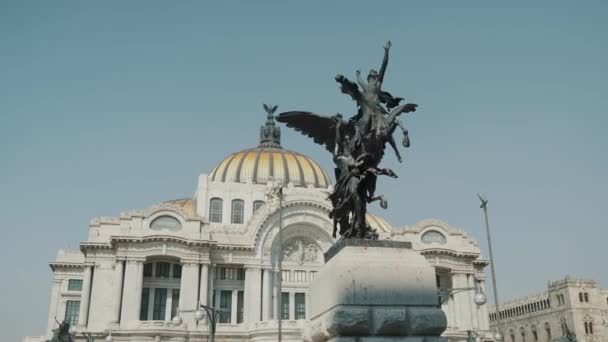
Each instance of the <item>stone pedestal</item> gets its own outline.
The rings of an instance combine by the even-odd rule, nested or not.
[[[439,336],[447,326],[446,316],[439,307],[434,268],[419,254],[412,251],[410,242],[377,241],[349,239],[339,241],[324,254],[326,264],[315,278],[310,287],[310,322],[304,330],[305,341],[312,342],[364,342],[377,342],[402,341],[415,342],[448,341]]]

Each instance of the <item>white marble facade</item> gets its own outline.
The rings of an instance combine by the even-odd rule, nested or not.
[[[499,305],[501,320],[497,319],[496,310],[493,305],[489,307],[490,313],[490,325],[492,329],[498,329],[503,332],[505,342],[543,342],[560,341],[566,332],[564,322],[569,331],[576,336],[578,341],[603,342],[608,340],[608,290],[600,288],[595,280],[566,277],[562,279],[548,283],[547,290],[541,293],[507,301]]]
[[[297,153],[281,149],[279,141],[273,146],[263,146],[231,154],[210,173],[200,175],[194,198],[168,201],[142,210],[125,212],[116,217],[95,218],[90,223],[87,238],[77,251],[60,250],[51,265],[52,277],[47,330],[44,337],[25,339],[31,341],[48,339],[57,325],[56,320],[70,319],[76,326],[77,341],[84,341],[83,333],[93,333],[100,340],[111,331],[115,341],[207,341],[209,333],[207,321],[194,321],[193,313],[198,302],[224,309],[216,334],[217,341],[276,341],[277,317],[282,317],[284,341],[302,341],[302,326],[309,317],[309,283],[323,266],[323,254],[334,242],[327,198],[330,187],[329,178],[316,162]],[[380,232],[380,238],[411,241],[415,251],[422,254],[435,267],[439,289],[474,287],[477,278],[484,287],[487,261],[482,258],[476,241],[462,231],[437,220],[425,220],[414,225],[393,228],[383,219],[369,214],[368,223]],[[449,295],[442,307],[448,316],[448,328],[444,335],[453,341],[466,339],[466,330],[480,331],[485,340],[490,340],[487,306],[477,307],[473,301],[474,291],[463,291]],[[278,294],[277,277],[279,210],[277,201],[267,198],[270,180],[285,183],[283,205],[283,292]],[[178,311],[184,322],[176,325],[171,319]],[[282,308],[278,308],[278,295],[285,300]]]

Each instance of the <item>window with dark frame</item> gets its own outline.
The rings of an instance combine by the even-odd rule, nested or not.
[[[66,303],[66,309],[64,319],[67,322],[71,325],[75,325],[78,324],[79,316],[80,305],[80,301],[74,301],[68,300]]]
[[[173,264],[173,278],[179,279],[180,277],[181,279],[182,271],[182,266],[179,264]]]
[[[142,293],[140,309],[140,320],[144,321],[149,319],[148,318],[148,311],[149,305],[148,307],[149,300],[150,288],[142,288]]]
[[[210,201],[209,214],[209,218],[210,222],[219,223],[223,222],[222,221],[222,214],[223,200],[219,198],[212,198]]]
[[[289,304],[290,306],[289,299],[289,293],[282,292],[281,297],[281,306],[282,304],[281,313],[281,319],[284,320],[289,320]]]
[[[155,288],[154,291],[154,299],[153,316],[153,320],[165,320],[166,307],[167,293],[167,288]]]
[[[231,223],[234,224],[243,224],[244,222],[244,201],[240,199],[234,199],[236,200],[232,200],[231,207]]]
[[[168,262],[157,262],[156,265],[156,277],[161,278],[169,278],[170,274],[170,263]]]
[[[306,319],[306,310],[305,293],[295,293],[295,318],[296,320],[301,319]]]
[[[82,291],[82,280],[80,279],[69,279],[68,284],[68,291]]]

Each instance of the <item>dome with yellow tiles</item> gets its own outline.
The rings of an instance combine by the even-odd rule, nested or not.
[[[329,178],[320,166],[313,160],[299,153],[278,148],[270,147],[259,147],[234,153],[225,158],[209,175],[210,180],[222,182],[251,183],[264,184],[271,180],[286,184],[291,183],[295,186],[299,186],[303,187],[312,186],[318,188],[327,188],[330,184]]]
[[[372,214],[368,212],[367,214],[366,212],[366,223],[373,229],[379,232],[391,233],[392,229],[392,227],[386,220],[379,216]]]
[[[269,112],[266,124],[260,128],[260,143],[258,147],[230,154],[213,169],[209,176],[209,180],[219,182],[264,184],[271,180],[300,187],[326,188],[332,183],[323,169],[312,159],[299,153],[283,149],[280,144],[280,128],[275,126],[273,114]]]

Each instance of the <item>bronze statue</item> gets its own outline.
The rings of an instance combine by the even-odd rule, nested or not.
[[[346,122],[341,114],[329,117],[308,112],[296,111],[281,113],[276,120],[312,138],[315,143],[323,145],[333,154],[333,159],[336,166],[335,171],[336,181],[333,192],[329,195],[333,208],[330,215],[334,222],[334,238],[339,225],[339,234],[345,238],[358,238],[375,239],[379,236],[365,222],[367,204],[379,200],[382,207],[386,209],[387,203],[383,196],[375,196],[375,192],[377,176],[383,175],[397,178],[392,170],[379,167],[387,143],[393,148],[400,163],[402,159],[392,135],[398,126],[404,134],[403,146],[408,148],[410,144],[408,132],[397,119],[400,114],[415,111],[417,106],[411,103],[400,105],[403,98],[396,97],[381,89],[388,63],[389,52],[391,45],[390,41],[384,45],[384,56],[379,72],[371,69],[366,80],[362,80],[360,70],[356,71],[357,83],[351,81],[342,75],[334,77],[339,84],[342,92],[352,97],[358,108],[357,113]]]
[[[58,329],[53,330],[53,337],[47,342],[72,342],[74,341],[72,336],[70,332],[70,326],[69,322],[66,321],[60,322],[56,320],[56,321],[59,325]]]

